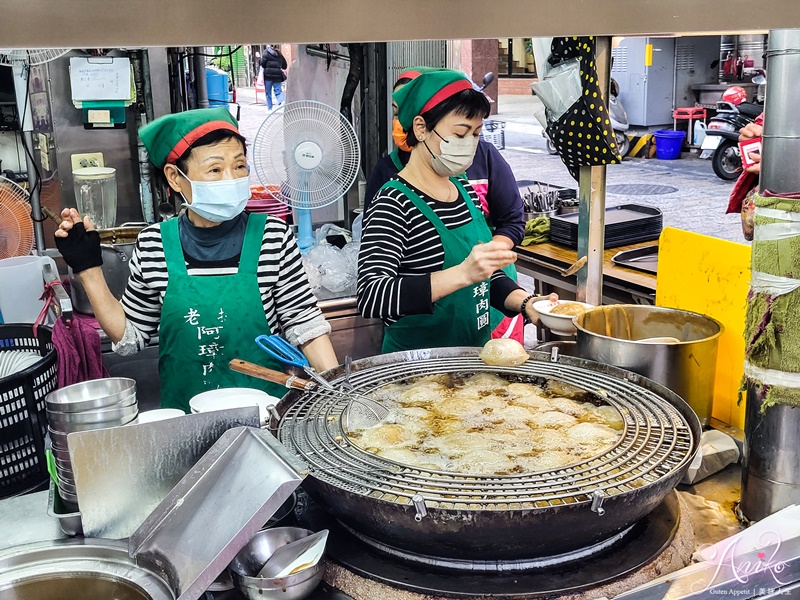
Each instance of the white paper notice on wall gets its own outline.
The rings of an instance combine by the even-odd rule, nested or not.
[[[70,76],[72,101],[120,100],[129,100],[131,96],[131,75],[130,60],[126,58],[96,57],[70,57]]]

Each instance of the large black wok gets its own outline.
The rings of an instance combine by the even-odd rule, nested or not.
[[[524,475],[467,477],[407,467],[362,451],[350,442],[342,429],[341,416],[348,399],[328,392],[289,392],[278,406],[280,421],[274,424],[278,438],[310,466],[305,488],[340,521],[359,533],[396,548],[420,554],[460,559],[524,559],[557,555],[602,542],[623,531],[660,504],[680,480],[696,452],[701,433],[699,419],[680,397],[659,384],[630,372],[578,358],[563,356],[553,363],[549,354],[532,352],[530,361],[518,368],[487,367],[477,357],[479,348],[446,348],[388,354],[354,362],[351,381],[359,391],[367,391],[393,381],[431,373],[487,371],[515,376],[523,380],[554,379],[581,387],[620,409],[627,425],[621,442],[599,457],[564,468]],[[341,367],[326,374],[330,380],[342,380]]]

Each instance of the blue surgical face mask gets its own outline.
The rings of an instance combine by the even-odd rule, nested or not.
[[[242,213],[251,195],[248,177],[210,181],[194,181],[188,178],[179,168],[179,173],[191,184],[192,194],[192,203],[184,202],[183,204],[199,216],[216,223],[227,221]]]

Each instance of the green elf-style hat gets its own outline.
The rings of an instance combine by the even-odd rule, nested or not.
[[[440,69],[420,74],[392,96],[398,107],[398,118],[402,127],[407,131],[411,128],[414,117],[424,113],[451,97],[463,91],[474,88],[472,82],[462,73],[447,69]]]
[[[139,130],[139,135],[149,154],[151,160],[157,168],[163,168],[165,164],[175,163],[195,142],[212,131],[221,130],[228,130],[239,135],[238,124],[226,107],[219,108],[197,109],[163,116],[146,125]]]
[[[399,81],[410,81],[423,74],[443,70],[442,68],[423,66],[416,66],[414,67],[409,67],[399,75],[395,83],[395,87]]]

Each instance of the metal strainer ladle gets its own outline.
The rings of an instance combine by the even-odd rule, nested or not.
[[[311,392],[318,387],[339,395],[347,397],[349,402],[342,414],[344,428],[347,432],[359,429],[363,429],[375,424],[389,415],[389,409],[368,396],[353,391],[352,385],[349,381],[349,360],[345,365],[345,381],[341,388],[335,387],[318,375],[314,382],[294,375],[290,375],[239,359],[232,359],[228,365],[231,370],[257,378],[279,384],[288,388]]]

